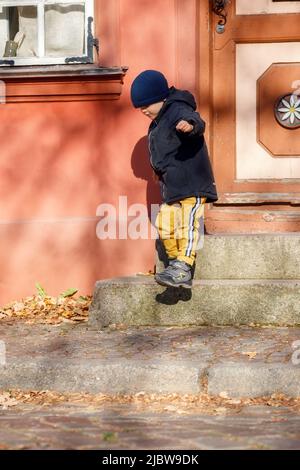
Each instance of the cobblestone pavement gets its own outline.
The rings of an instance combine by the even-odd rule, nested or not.
[[[159,411],[147,406],[141,408],[133,404],[104,404],[63,402],[59,404],[46,405],[27,403],[19,403],[6,409],[0,408],[0,449],[200,449],[300,449],[300,411],[288,406],[247,405],[228,408],[218,405],[214,413],[207,413],[202,410],[185,411],[171,404]],[[202,361],[212,364],[226,362],[243,364],[256,363],[271,364],[275,363],[290,364],[293,351],[293,342],[300,339],[300,328],[199,327],[171,328],[158,327],[96,330],[85,324],[74,325],[67,323],[59,326],[29,325],[19,322],[1,322],[0,326],[0,339],[5,346],[7,364],[21,363],[38,359],[61,364],[63,360],[86,360],[87,364],[92,359],[110,360],[134,359],[144,363],[150,360],[154,362],[169,361]]]
[[[220,410],[218,415],[210,415],[194,413],[180,414],[168,411],[156,412],[150,409],[140,410],[133,405],[117,405],[95,407],[88,404],[72,404],[68,403],[54,406],[37,406],[23,404],[8,410],[0,410],[0,449],[119,449],[127,450],[140,449],[195,449],[199,450],[216,449],[253,449],[257,450],[272,449],[300,449],[300,414],[286,407],[246,406],[237,413],[233,410]]]

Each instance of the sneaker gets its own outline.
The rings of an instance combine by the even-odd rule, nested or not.
[[[191,267],[191,271],[192,281],[194,278],[195,271],[196,265],[195,261],[194,263]],[[168,266],[173,265],[177,260],[177,258],[168,258]]]
[[[177,260],[177,258],[168,258],[168,266],[172,266]]]
[[[192,287],[192,271],[190,265],[182,261],[176,260],[177,261],[172,261],[166,269],[162,272],[155,275],[155,279],[158,284],[169,287],[181,287],[189,289],[193,288]]]

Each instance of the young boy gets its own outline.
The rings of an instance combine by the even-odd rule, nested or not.
[[[199,223],[204,211],[204,204],[213,202],[217,200],[216,186],[203,134],[205,129],[205,123],[196,111],[196,102],[191,92],[179,90],[173,87],[169,88],[166,78],[162,73],[154,70],[146,70],[138,75],[133,82],[131,88],[131,99],[135,108],[140,108],[141,112],[151,119],[148,136],[150,163],[160,182],[163,203],[160,208],[156,223],[157,228],[167,254],[169,263],[164,271],[155,275],[156,282],[164,286],[192,288],[192,269],[195,262],[196,252],[199,236]]]

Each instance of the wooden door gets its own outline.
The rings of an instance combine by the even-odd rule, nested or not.
[[[220,19],[212,10],[212,2],[200,2],[200,102],[208,123],[208,140],[220,199],[208,212],[208,230],[214,232],[276,232],[281,231],[294,232],[300,230],[300,29],[300,1],[291,2],[267,0],[230,0],[225,7],[227,18],[224,33],[218,33],[216,27]]]

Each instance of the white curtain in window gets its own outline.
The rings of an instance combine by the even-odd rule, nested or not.
[[[45,6],[45,38],[46,56],[67,56],[82,55],[84,52],[84,5],[76,4],[71,5],[67,4],[58,4],[54,5]]]
[[[45,55],[49,57],[74,56],[75,55],[81,56],[84,52],[85,19],[84,14],[84,4],[54,4],[45,6]],[[37,33],[38,29],[37,20],[37,11],[36,7],[28,6],[18,7],[19,19],[19,31],[25,35],[22,43],[18,50],[17,55],[20,57],[31,57],[37,55]]]
[[[17,56],[24,57],[28,57],[37,56],[37,8],[33,6],[24,6],[22,7],[18,7],[19,21],[19,31],[24,34],[24,38],[17,52]]]
[[[3,8],[0,8],[0,56],[3,56],[5,48],[5,44],[7,40],[8,36],[9,29],[8,20],[8,13],[7,9]]]

